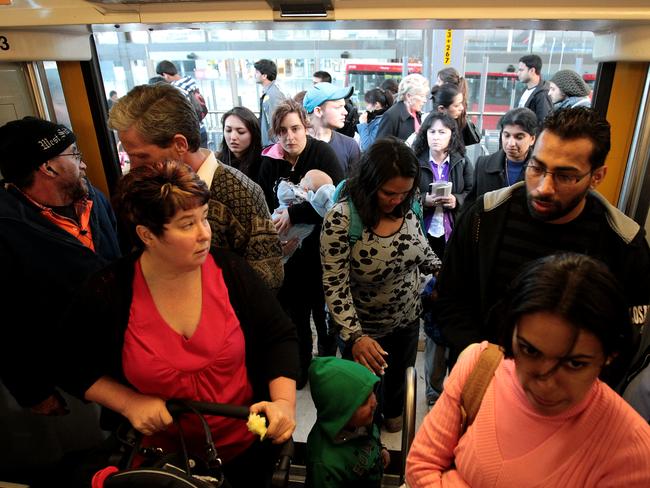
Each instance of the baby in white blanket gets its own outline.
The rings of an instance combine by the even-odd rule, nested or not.
[[[272,219],[275,220],[279,215],[279,211],[287,208],[294,204],[305,202],[309,202],[319,215],[323,217],[333,204],[332,198],[335,190],[332,180],[326,173],[320,170],[309,170],[297,185],[285,180],[280,181],[277,186],[277,194],[279,205],[273,212]],[[314,224],[295,224],[285,233],[279,236],[282,241],[289,241],[297,238],[300,244],[314,229]],[[292,252],[283,258],[283,263],[287,261],[293,253]]]

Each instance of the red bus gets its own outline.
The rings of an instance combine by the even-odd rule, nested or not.
[[[523,84],[519,83],[516,72],[488,72],[483,117],[483,129],[491,130],[496,129],[498,121],[502,115],[515,105],[525,88]],[[353,85],[358,96],[361,101],[365,92],[380,85],[387,78],[401,79],[403,65],[399,63],[385,63],[381,64],[373,63],[361,64],[351,63],[346,66],[346,85]],[[480,72],[465,72],[468,88],[468,98],[467,103],[468,113],[472,119],[476,123],[479,117],[480,87]],[[408,64],[408,73],[422,73],[422,65],[418,63]],[[582,77],[593,90],[595,80],[595,74],[587,73]]]
[[[403,63],[384,63],[380,64],[374,63],[351,63],[346,65],[345,74],[345,86],[355,86],[355,92],[359,94],[361,99],[367,91],[379,86],[385,79],[394,78],[401,81],[403,67]],[[418,63],[408,63],[408,73],[422,73],[422,65]]]

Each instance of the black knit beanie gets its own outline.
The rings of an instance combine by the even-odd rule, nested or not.
[[[588,96],[590,91],[588,86],[580,76],[579,74],[571,70],[561,70],[556,72],[550,81],[554,83],[567,97],[581,97]]]
[[[62,153],[68,147],[76,141],[75,135],[67,127],[34,117],[26,117],[19,120],[11,121],[0,128],[0,171],[7,182],[13,183],[24,178],[48,160]]]

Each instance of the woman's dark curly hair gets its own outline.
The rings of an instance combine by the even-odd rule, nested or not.
[[[560,316],[575,328],[575,339],[581,329],[596,336],[602,346],[605,356],[616,356],[615,360],[601,372],[601,379],[620,379],[634,353],[634,334],[626,299],[618,282],[605,264],[593,258],[578,253],[562,253],[541,258],[527,265],[511,284],[503,298],[490,312],[489,325],[501,329],[500,342],[507,357],[513,357],[512,340],[515,327],[522,316],[542,312],[547,312]]]
[[[116,214],[127,227],[135,246],[140,249],[144,249],[144,245],[136,233],[136,226],[141,225],[147,227],[155,236],[161,236],[164,232],[164,225],[169,223],[176,213],[181,210],[189,210],[206,204],[210,197],[210,192],[207,186],[189,166],[175,161],[167,161],[139,167],[132,170],[119,181],[113,201]]]
[[[464,156],[465,154],[465,147],[457,124],[455,120],[445,113],[433,111],[427,115],[419,130],[412,147],[414,152],[418,156],[429,149],[427,136],[427,132],[434,124],[438,119],[447,128],[451,130],[451,137],[447,151],[449,154],[454,153],[459,153]]]
[[[413,151],[402,141],[395,137],[390,136],[385,138],[378,139],[363,153],[359,162],[353,170],[353,174],[347,181],[341,193],[342,197],[351,199],[365,227],[373,228],[378,224],[381,217],[378,205],[377,194],[382,185],[391,179],[397,177],[413,178],[413,186],[404,201],[393,210],[393,216],[400,217],[406,214],[410,208],[418,187],[419,175],[419,163]]]

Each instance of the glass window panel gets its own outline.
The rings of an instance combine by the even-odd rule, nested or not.
[[[131,40],[133,43],[140,44],[148,44],[150,36],[149,37],[149,32],[139,31],[132,31],[134,32],[130,32]]]
[[[236,42],[245,41],[249,42],[254,41],[266,41],[266,31],[262,30],[210,30],[208,33],[208,41],[219,41]]]
[[[366,29],[362,30],[331,30],[331,40],[388,40],[395,39],[395,30],[373,30]]]
[[[268,36],[269,40],[282,41],[316,40],[329,40],[329,31],[323,30],[273,30],[268,32]]]
[[[191,29],[176,29],[119,33],[96,33],[97,45],[106,93],[114,88],[121,96],[137,84],[145,83],[154,75],[156,63],[166,58],[175,63],[181,75],[195,77],[211,111],[206,122],[212,140],[220,137],[220,115],[235,105],[243,105],[258,113],[261,85],[255,83],[253,62],[262,58],[274,59],[278,67],[277,83],[286,95],[292,96],[312,85],[312,72],[319,70],[329,71],[336,86],[353,85],[355,89],[355,99],[363,101],[363,94],[388,78],[402,79],[403,59],[409,62],[408,72],[422,72],[428,53],[424,52],[424,29],[331,29],[332,24],[324,23],[316,28],[295,30],[276,23],[272,30],[258,28],[254,23],[241,30],[213,24],[205,30]],[[487,80],[483,128],[494,128],[498,120],[518,99],[523,89],[513,73],[521,56],[530,52],[538,53],[544,62],[543,76],[547,79],[558,69],[573,69],[584,75],[587,82],[593,84],[597,65],[591,57],[594,37],[591,32],[513,30],[475,30],[461,30],[464,41],[463,66],[455,67],[464,72],[468,83],[468,108],[477,120],[479,116],[481,76]],[[482,74],[486,62],[488,75]]]
[[[151,39],[153,43],[168,43],[199,42],[203,42],[205,39],[205,33],[203,30],[193,29],[180,29],[176,30],[155,30],[151,32]]]
[[[119,44],[119,40],[117,32],[100,32],[94,34],[95,39],[98,44],[115,45]]]
[[[413,40],[421,40],[423,32],[422,30],[396,30],[396,39]]]
[[[44,69],[54,111],[54,116],[57,123],[71,127],[70,117],[68,111],[56,62],[54,61],[44,61],[43,64]]]

